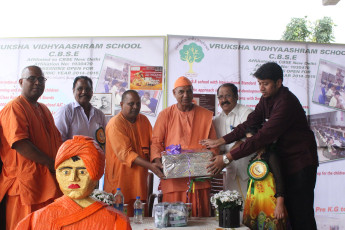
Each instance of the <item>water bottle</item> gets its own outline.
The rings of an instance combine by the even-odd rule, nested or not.
[[[140,196],[138,196],[137,195],[136,200],[134,203],[134,223],[139,224],[143,223],[143,217],[142,213],[143,211],[142,206],[142,202],[140,200]]]
[[[114,196],[114,202],[113,204],[114,208],[118,209],[119,211],[123,212],[124,198],[123,194],[122,193],[120,188],[117,188],[117,191]]]

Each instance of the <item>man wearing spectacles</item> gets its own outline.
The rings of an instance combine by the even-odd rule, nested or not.
[[[247,117],[252,111],[252,109],[246,106],[237,103],[238,97],[238,89],[234,84],[230,83],[225,83],[217,88],[217,96],[222,112],[214,118],[213,123],[215,127],[218,139],[219,138],[231,132],[238,125],[246,121]],[[224,162],[227,166],[226,167],[226,179],[225,190],[235,190],[239,191],[243,198],[245,198],[247,184],[248,182],[247,167],[251,156],[247,156],[239,160],[228,163],[226,158],[224,156]],[[220,145],[220,153],[225,154],[233,148],[239,144],[231,143],[231,144]]]
[[[43,207],[52,202],[62,194],[59,188],[55,178],[54,160],[58,149],[62,142],[60,133],[56,127],[50,111],[44,104],[37,102],[38,98],[44,93],[46,79],[41,69],[37,66],[27,66],[22,72],[19,82],[21,89],[21,95],[8,103],[0,112],[0,138],[1,140],[0,155],[3,162],[3,168],[0,177],[0,200],[5,199],[6,205],[6,229],[14,229],[18,222],[30,213]]]

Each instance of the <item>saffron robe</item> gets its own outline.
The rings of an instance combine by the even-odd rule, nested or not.
[[[120,230],[131,230],[131,228],[128,217],[112,207],[97,201],[85,208],[80,207],[80,206],[67,196],[62,197],[57,199],[49,205],[39,210],[32,213],[21,221],[15,230],[55,230],[62,229],[66,230],[79,229],[85,229]]]
[[[133,164],[133,161],[139,156],[149,162],[150,157],[149,153],[152,133],[152,127],[147,117],[141,114],[138,114],[136,121],[132,123],[125,119],[121,112],[110,120],[106,127],[106,137],[107,141],[106,148],[106,161],[105,174],[104,189],[106,192],[115,194],[117,188],[120,188],[124,196],[124,201],[128,206],[128,216],[133,216],[133,205],[136,199],[136,196],[140,196],[142,201],[147,199],[147,180],[148,170],[140,166]]]
[[[204,149],[204,147],[198,143],[203,139],[216,139],[216,132],[212,122],[213,115],[212,112],[200,106],[194,105],[192,110],[185,112],[179,110],[176,104],[161,111],[156,121],[153,131],[151,150],[151,162],[156,158],[161,158],[161,152],[164,151],[167,146],[181,144],[181,149]],[[210,198],[209,191],[211,186],[209,181],[199,182],[195,182],[195,193],[188,193],[188,199],[186,193],[188,189],[189,178],[178,178],[174,179],[161,180],[161,188],[163,195],[163,201],[170,202],[182,201],[183,202],[192,202],[192,216],[209,216],[210,210]],[[218,154],[218,149],[211,150],[216,154]]]
[[[62,142],[60,133],[56,127],[52,116],[49,110],[44,104],[40,103],[36,106],[32,105],[23,96],[19,96],[8,103],[0,112],[0,137],[1,141],[0,154],[3,164],[2,172],[0,176],[0,201],[6,196],[6,221],[7,229],[13,229],[21,218],[33,211],[35,211],[35,207],[40,208],[42,204],[51,202],[56,198],[62,195],[57,183],[55,176],[50,173],[49,169],[45,166],[34,162],[26,158],[11,148],[15,142],[26,139],[33,143],[37,148],[54,160],[58,149]],[[24,208],[18,208],[18,205],[22,205]]]

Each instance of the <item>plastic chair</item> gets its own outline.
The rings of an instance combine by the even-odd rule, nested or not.
[[[223,190],[225,190],[226,173],[224,172],[219,173],[221,174],[216,175],[212,178],[210,182],[211,182],[210,197],[211,197],[215,194]],[[211,206],[211,211],[210,215],[213,216],[215,216],[215,210],[213,206]]]

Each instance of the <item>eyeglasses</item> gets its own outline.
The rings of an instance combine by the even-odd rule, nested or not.
[[[223,95],[225,96],[221,95],[217,97],[219,101],[220,100],[229,99],[233,96],[228,94],[227,95]]]
[[[22,79],[26,79],[30,82],[33,83],[37,81],[41,84],[46,82],[47,80],[48,79],[42,76],[38,77],[34,76],[30,76],[26,78],[22,78]]]

